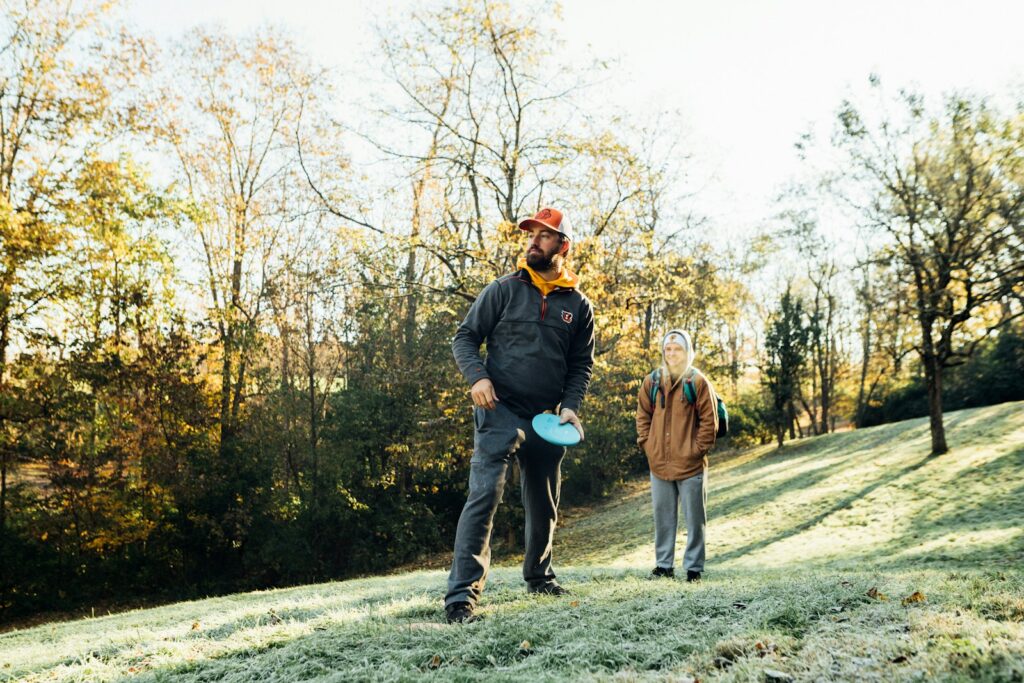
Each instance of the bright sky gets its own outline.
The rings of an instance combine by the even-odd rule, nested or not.
[[[730,232],[754,228],[773,213],[772,201],[782,184],[799,170],[793,144],[809,127],[826,136],[831,129],[834,112],[844,97],[864,95],[869,73],[878,73],[889,92],[911,85],[932,96],[951,89],[971,89],[987,93],[1008,93],[1012,87],[1024,97],[1024,55],[1019,34],[1024,22],[1024,3],[1020,0],[860,0],[856,3],[821,0],[628,0],[564,0],[564,23],[538,17],[540,23],[550,22],[573,59],[590,55],[619,62],[618,77],[598,90],[611,102],[638,114],[651,109],[679,110],[689,126],[685,138],[706,183],[697,200],[698,210]],[[289,26],[321,62],[343,68],[365,64],[374,45],[371,3],[361,0],[130,0],[129,14],[140,27],[165,38],[200,23],[219,23],[238,33],[264,23]],[[389,2],[396,17],[407,2]]]

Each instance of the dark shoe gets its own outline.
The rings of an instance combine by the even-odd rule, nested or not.
[[[686,582],[701,582],[701,572],[687,570],[687,577]]]
[[[674,569],[672,568],[655,567],[651,572],[650,575],[651,578],[674,578]]]
[[[447,623],[451,624],[458,623],[472,623],[480,618],[474,614],[474,609],[470,603],[466,602],[457,602],[445,607]]]
[[[556,583],[551,582],[537,587],[529,587],[527,592],[534,594],[561,596],[570,594],[569,590]]]

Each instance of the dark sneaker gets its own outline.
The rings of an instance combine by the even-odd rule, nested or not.
[[[674,578],[674,569],[672,568],[655,567],[651,572],[650,575],[651,578]]]
[[[446,606],[445,610],[446,614],[446,619],[449,624],[460,623],[472,623],[480,618],[474,614],[474,610],[471,604],[467,602],[458,602],[450,605]]]
[[[537,587],[529,587],[527,592],[534,594],[561,596],[570,594],[569,590],[556,583],[551,582]]]
[[[701,582],[701,572],[687,570],[687,577],[686,582]]]

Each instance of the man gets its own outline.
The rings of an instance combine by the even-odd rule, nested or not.
[[[520,269],[489,284],[478,297],[451,342],[458,367],[471,388],[475,428],[468,497],[458,524],[445,604],[448,623],[471,622],[486,581],[490,560],[490,541],[493,517],[499,504],[513,453],[520,466],[526,533],[523,573],[529,592],[553,595],[565,594],[551,567],[553,537],[560,491],[560,464],[566,448],[544,442],[531,427],[534,415],[560,407],[560,423],[571,423],[583,438],[583,429],[577,413],[592,376],[594,327],[592,304],[577,290],[578,278],[564,265],[573,237],[569,222],[560,211],[546,207],[532,217],[519,222],[519,227],[529,233],[526,254],[518,263]],[[486,360],[481,359],[480,346],[486,341]]]

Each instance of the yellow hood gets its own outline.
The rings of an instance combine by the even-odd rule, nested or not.
[[[525,257],[520,257],[518,263],[518,267],[527,270],[534,285],[538,287],[543,295],[546,296],[553,290],[558,287],[569,288],[576,288],[579,281],[577,276],[565,266],[563,268],[556,279],[548,281],[543,278],[528,265]]]

